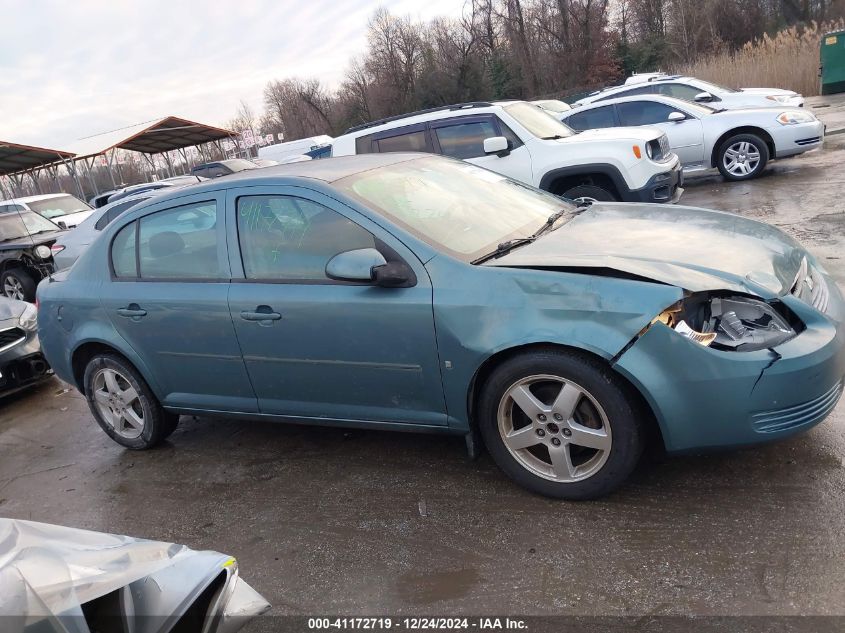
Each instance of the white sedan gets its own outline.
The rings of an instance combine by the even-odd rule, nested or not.
[[[668,97],[653,95],[638,96],[606,100],[559,114],[560,120],[577,131],[624,126],[650,126],[659,128],[666,133],[671,148],[679,157],[686,173],[716,167],[727,180],[744,180],[760,176],[769,160],[795,155],[820,147],[823,141],[824,125],[810,112],[802,108],[753,108],[725,110]]]

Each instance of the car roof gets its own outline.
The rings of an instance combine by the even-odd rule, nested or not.
[[[56,194],[45,194],[21,197],[0,201],[0,204],[16,203],[19,202],[25,203],[51,199],[68,196],[73,197],[73,194],[65,193],[58,193]]]
[[[184,187],[174,187],[157,190],[167,192],[154,198],[157,203],[180,197],[188,193],[192,194],[241,187],[280,184],[296,184],[296,180],[302,183],[317,181],[331,183],[349,176],[391,165],[431,156],[431,154],[410,153],[376,153],[338,157],[270,166],[259,169],[245,170],[223,177]]]
[[[480,102],[473,102],[461,103],[437,107],[384,118],[351,127],[343,135],[359,136],[376,132],[380,129],[391,129],[454,116],[469,115],[475,113],[480,109],[483,114],[485,109],[495,108],[516,103],[515,99],[506,101]]]

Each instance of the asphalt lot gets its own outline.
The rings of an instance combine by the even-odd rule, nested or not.
[[[106,438],[93,421],[81,396],[55,380],[0,402],[0,515],[175,542],[236,555],[244,578],[271,602],[274,614],[580,614],[595,615],[726,614],[845,614],[845,409],[843,402],[824,424],[791,441],[736,453],[644,461],[629,486],[606,500],[582,503],[557,502],[531,495],[508,481],[486,456],[469,462],[461,438],[186,418],[164,447],[144,453],[127,452]],[[690,179],[683,203],[726,210],[774,223],[805,242],[845,287],[845,149],[833,148],[773,164],[764,178],[745,184],[725,183],[717,175]]]

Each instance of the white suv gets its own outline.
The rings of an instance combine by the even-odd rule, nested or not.
[[[630,127],[575,132],[536,106],[522,101],[478,102],[442,107],[384,119],[352,128],[333,141],[332,156],[383,152],[414,151],[441,154],[461,159],[570,199],[587,198],[605,201],[676,202],[683,191],[679,158],[669,149],[667,136],[658,129]]]

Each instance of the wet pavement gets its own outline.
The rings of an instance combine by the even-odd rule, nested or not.
[[[644,461],[628,486],[605,500],[581,503],[556,502],[529,494],[508,481],[486,455],[474,463],[467,459],[462,438],[187,418],[163,447],[143,453],[125,451],[106,438],[93,421],[81,396],[55,380],[0,401],[0,515],[182,543],[196,549],[214,549],[237,556],[245,579],[271,602],[274,614],[599,614],[603,615],[720,614],[845,614],[845,406],[841,403],[828,421],[804,435],[779,444],[734,453]],[[727,210],[774,223],[805,242],[845,287],[845,150],[818,152],[774,164],[763,178],[746,184],[726,183],[716,176],[690,178],[683,203]]]

